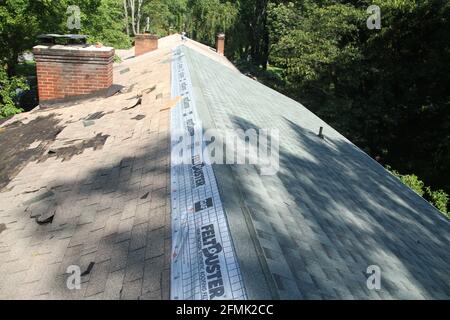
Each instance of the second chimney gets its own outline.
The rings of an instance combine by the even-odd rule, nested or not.
[[[225,43],[225,34],[223,33],[221,33],[217,35],[216,44],[217,53],[221,55],[224,55]]]
[[[135,36],[135,55],[136,57],[144,54],[158,49],[158,36],[150,34],[139,34]]]

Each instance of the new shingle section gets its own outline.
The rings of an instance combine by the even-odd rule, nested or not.
[[[274,176],[260,176],[258,167],[249,165],[214,166],[215,168],[245,284],[250,298],[327,299],[448,299],[450,295],[450,274],[447,269],[450,264],[450,223],[446,218],[349,141],[300,104],[189,48],[184,48],[192,78],[196,100],[205,128],[228,129],[256,129],[277,128],[280,132],[280,171]],[[371,264],[381,267],[381,291],[369,290],[366,285],[367,277],[366,270]],[[325,140],[316,137],[320,127],[324,128]]]

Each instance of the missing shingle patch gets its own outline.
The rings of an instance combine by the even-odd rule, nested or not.
[[[97,120],[102,118],[106,115],[112,113],[112,112],[107,113],[101,112],[95,112],[97,113],[90,114],[85,120],[89,121],[92,120]]]
[[[57,114],[51,114],[47,116],[35,118],[26,124],[19,121],[4,127],[5,131],[0,136],[0,144],[2,147],[0,154],[0,191],[4,188],[29,161],[34,161],[40,158],[45,151],[46,146],[53,142],[58,134],[62,131],[63,127],[59,126],[60,120],[56,118]],[[36,141],[40,141],[39,146],[33,145]],[[30,146],[35,147],[30,149]]]
[[[143,94],[148,94],[154,91],[154,89],[155,91],[157,86],[155,85],[151,87],[143,90],[143,92],[142,90]]]
[[[132,119],[132,120],[136,120],[139,121],[145,118],[147,116],[143,115],[139,115],[133,118]]]
[[[51,157],[55,157],[58,159],[62,158],[63,162],[70,160],[73,156],[83,154],[84,150],[92,147],[94,151],[102,149],[107,140],[110,136],[99,133],[94,137],[90,139],[84,140],[83,141],[70,146],[50,150],[47,155],[41,158],[41,162],[45,161]]]
[[[95,121],[91,120],[89,120],[85,121],[87,120],[83,121],[83,126],[85,127],[89,127],[95,125]]]
[[[130,72],[130,68],[127,68],[120,70],[120,74],[124,74]]]
[[[54,217],[56,213],[56,210],[51,210],[41,215],[36,218],[36,222],[41,225],[47,224],[51,224],[53,221]]]
[[[90,274],[95,264],[95,262],[90,262],[90,263],[87,268],[86,271],[84,271],[81,275],[81,276],[85,276]]]
[[[139,95],[135,98],[137,99],[135,103],[132,106],[123,108],[123,109],[121,110],[126,111],[136,108],[136,107],[141,105],[142,103],[142,97],[143,96]]]
[[[120,94],[124,94],[132,92],[137,84],[138,83],[134,83],[130,85],[130,86],[122,88],[120,91]]]

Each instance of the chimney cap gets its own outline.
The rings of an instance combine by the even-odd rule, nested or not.
[[[87,35],[69,34],[64,35],[56,34],[42,34],[36,37],[41,43],[52,44],[57,44],[61,42],[67,44],[86,44],[88,36]]]
[[[219,39],[224,39],[225,37],[225,33],[218,33],[217,36]]]

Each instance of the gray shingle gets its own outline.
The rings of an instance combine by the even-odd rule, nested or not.
[[[258,167],[249,165],[229,166],[232,170],[216,170],[218,182],[230,180],[223,172],[232,172],[235,184],[232,190],[224,188],[235,195],[221,196],[227,199],[242,198],[243,202],[240,207],[226,200],[224,204],[228,215],[234,216],[235,211],[248,210],[251,222],[256,231],[254,247],[265,247],[265,257],[270,273],[278,275],[274,278],[279,295],[310,299],[337,299],[450,298],[448,265],[450,265],[450,223],[439,212],[410,190],[344,137],[300,104],[222,65],[191,49],[184,47],[192,78],[196,103],[206,128],[276,128],[280,130],[280,169],[277,175],[268,177],[260,176]],[[365,271],[373,263],[382,269],[382,288],[379,292],[367,290]],[[240,264],[247,260],[240,252],[236,226],[230,224]],[[320,126],[324,127],[325,140],[316,138]],[[282,255],[276,262],[271,258],[280,246]],[[253,279],[247,274],[245,269],[243,279]],[[246,283],[247,288],[256,287],[251,283]],[[294,286],[300,290],[295,294]]]

